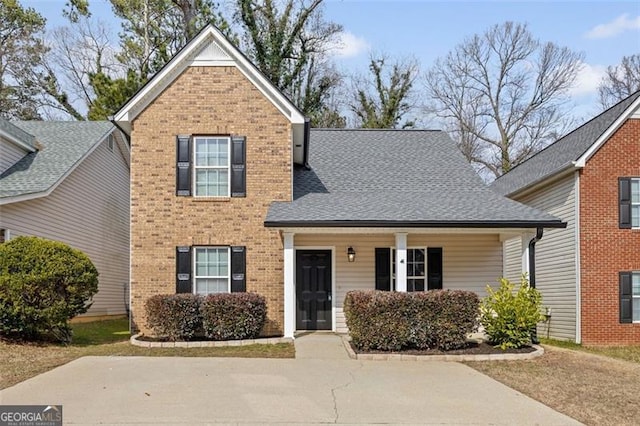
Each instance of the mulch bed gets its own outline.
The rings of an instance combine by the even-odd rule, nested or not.
[[[353,350],[358,354],[395,354],[418,355],[475,355],[508,354],[521,354],[534,352],[536,349],[530,346],[528,346],[518,349],[508,349],[504,350],[492,346],[484,342],[480,343],[470,342],[467,347],[453,350],[446,351],[435,349],[421,350],[413,349],[409,349],[398,351],[363,351],[359,350],[351,343],[350,343]]]

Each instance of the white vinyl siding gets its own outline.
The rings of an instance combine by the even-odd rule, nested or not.
[[[64,242],[88,255],[99,271],[99,290],[89,311],[84,316],[113,315],[126,313],[125,305],[128,301],[129,261],[129,170],[124,155],[129,156],[120,140],[116,145],[113,152],[109,151],[106,140],[83,161],[49,196],[41,198],[0,206],[0,228],[10,229],[12,238],[22,235],[31,235]]]
[[[522,274],[522,241],[520,236],[504,241],[503,246],[504,265],[503,270],[503,277],[514,283],[516,283],[520,281]]]
[[[23,157],[28,154],[28,152],[14,144],[9,142],[5,140],[0,139],[0,173],[2,173],[16,163]]]
[[[576,340],[576,284],[577,279],[576,260],[576,245],[575,178],[572,174],[533,193],[515,200],[551,214],[567,222],[567,229],[545,229],[543,238],[536,245],[536,285],[543,297],[542,303],[545,308],[551,308],[551,318],[549,323],[540,325],[538,331],[540,336],[566,340]],[[505,263],[510,264],[513,260],[509,258]],[[520,256],[516,262],[521,262]]]
[[[502,245],[497,235],[481,235],[413,234],[409,233],[408,238],[408,247],[441,247],[443,251],[443,289],[461,289],[475,291],[481,296],[486,295],[486,284],[495,284],[502,273]],[[346,293],[352,290],[375,290],[375,247],[395,247],[395,238],[393,234],[350,235],[344,234],[296,234],[294,238],[296,249],[302,249],[306,247],[335,247],[335,282],[336,331],[342,333],[347,332],[343,309],[343,304]],[[356,262],[349,263],[346,254],[348,246],[353,246],[356,252]]]

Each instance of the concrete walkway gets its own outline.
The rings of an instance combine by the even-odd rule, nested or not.
[[[210,424],[214,423],[233,424],[466,424],[571,425],[577,422],[461,364],[448,362],[430,362],[356,361],[348,358],[338,336],[312,334],[296,338],[297,359],[172,358],[168,357],[84,357],[0,392],[0,404],[63,404],[64,424]]]

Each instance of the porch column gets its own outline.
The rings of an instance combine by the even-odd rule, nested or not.
[[[294,233],[283,233],[284,243],[284,337],[294,338],[295,330],[295,260],[294,237]]]
[[[396,259],[395,258],[396,269],[395,273],[396,277],[396,291],[403,292],[407,292],[407,233],[395,233]]]

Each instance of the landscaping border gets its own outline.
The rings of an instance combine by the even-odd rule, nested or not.
[[[136,346],[150,348],[192,348],[215,347],[244,346],[259,344],[270,344],[293,343],[293,338],[277,337],[240,340],[217,341],[213,341],[165,342],[157,342],[137,340],[142,334],[137,334],[130,337],[130,343]]]
[[[384,354],[357,354],[351,346],[349,336],[343,334],[342,339],[345,348],[350,358],[358,360],[387,361],[450,361],[454,362],[473,361],[496,361],[527,360],[536,358],[544,355],[544,349],[539,345],[532,345],[536,350],[532,352],[518,354],[514,353],[496,354],[473,354],[429,355],[418,355],[394,353]]]

